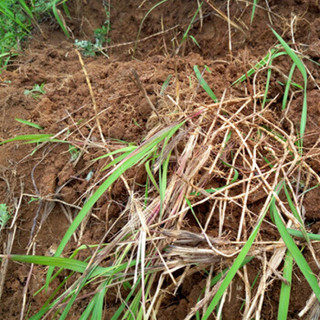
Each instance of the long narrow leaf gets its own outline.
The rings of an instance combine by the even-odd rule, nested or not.
[[[27,255],[10,255],[9,258],[14,261],[17,261],[27,263],[32,263],[34,264],[50,266],[59,267],[70,270],[82,273],[84,272],[87,266],[87,263],[85,262],[74,259],[65,258],[59,257],[41,256]]]
[[[254,18],[257,2],[258,4],[258,0],[253,0],[252,11],[251,15],[250,24],[252,24]]]
[[[203,4],[203,2],[201,2],[192,18],[182,38],[180,45],[181,46],[187,38],[192,25],[193,25],[194,21],[200,10]]]
[[[1,142],[0,141],[0,145],[11,142],[16,141],[30,141],[30,142],[42,140],[42,141],[47,140],[48,140],[54,135],[50,134],[32,134],[30,135],[20,135],[10,139],[5,140]]]
[[[300,238],[304,238],[305,237],[304,233],[301,232],[301,231],[293,229],[288,228],[287,230],[290,235],[295,236]],[[308,238],[311,240],[313,240],[320,241],[320,234],[307,233]]]
[[[61,17],[56,6],[58,2],[58,0],[56,0],[54,4],[52,6],[52,10],[55,17],[58,23],[68,39],[70,36],[69,32],[68,31],[65,26],[64,22],[63,22]]]
[[[291,285],[292,278],[293,262],[293,258],[290,252],[288,250],[285,259],[283,274],[284,279],[288,282],[287,284],[283,282],[282,281],[281,288],[279,301],[278,316],[278,320],[279,320],[287,319],[288,312],[290,299]]]
[[[293,61],[298,68],[302,75],[304,80],[304,89],[303,102],[301,119],[300,126],[300,137],[302,140],[305,130],[306,126],[307,114],[307,72],[305,67],[303,63],[296,54],[282,38],[275,30],[271,29],[287,53]]]
[[[44,128],[39,125],[35,123],[25,120],[19,118],[15,118],[15,120],[23,124],[27,125],[31,127],[33,127],[40,130],[44,130],[42,129]]]
[[[98,160],[106,158],[111,156],[115,154],[121,153],[130,152],[136,149],[138,147],[136,146],[129,146],[115,150],[111,152],[98,157],[92,160],[93,161],[98,161]]]
[[[308,282],[314,293],[320,302],[320,288],[317,279],[313,273],[309,265],[303,256],[301,252],[293,240],[290,236],[281,218],[277,208],[275,204],[275,199],[270,206],[270,210],[273,215],[275,223],[282,238],[288,249],[292,255],[294,260],[300,269],[302,273]]]
[[[296,65],[297,64],[293,63],[289,73],[288,78],[285,89],[283,97],[282,108],[283,111],[285,109],[287,105],[287,101],[290,87],[291,84],[294,71],[295,71]]]
[[[221,298],[236,274],[241,267],[257,235],[266,214],[267,210],[266,209],[260,218],[256,226],[239,254],[232,265],[225,278],[221,284],[215,295],[211,301],[205,313],[202,318],[202,320],[207,320],[216,306],[217,306]]]
[[[268,63],[268,62],[272,56],[276,51],[276,49],[271,49],[265,57],[261,59],[258,63],[245,74],[240,77],[235,81],[232,83],[232,87],[233,86],[246,80],[247,76],[249,77]]]
[[[201,71],[200,73],[199,69],[197,65],[194,66],[194,71],[199,82],[203,89],[207,92],[210,97],[214,102],[218,102],[218,100],[216,96],[207,83],[202,76]]]

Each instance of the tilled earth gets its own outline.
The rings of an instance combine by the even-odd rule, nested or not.
[[[204,77],[219,99],[225,90],[226,97],[250,95],[250,88],[243,85],[231,88],[231,84],[260,60],[276,42],[270,25],[288,42],[292,43],[292,30],[294,30],[294,46],[307,57],[319,63],[320,57],[320,8],[316,1],[304,0],[268,1],[269,9],[263,1],[255,12],[254,21],[250,25],[251,7],[244,1],[231,1],[229,13],[236,26],[230,26],[221,15],[205,2],[202,8],[202,19],[196,19],[189,32],[199,44],[189,38],[181,46],[181,39],[197,8],[197,1],[169,0],[152,11],[144,21],[136,48],[135,43],[141,22],[147,12],[158,1],[149,1],[138,8],[142,1],[118,1],[112,2],[110,40],[107,56],[82,57],[92,88],[92,95],[79,57],[71,40],[67,40],[56,24],[50,19],[40,24],[46,39],[37,29],[25,45],[24,51],[1,75],[0,97],[1,115],[1,139],[8,139],[18,135],[39,133],[39,129],[31,128],[14,120],[19,118],[34,122],[44,128],[40,133],[75,132],[72,143],[84,152],[77,161],[72,161],[68,144],[48,144],[32,155],[33,145],[14,143],[1,145],[0,162],[0,203],[7,203],[14,214],[14,208],[19,207],[12,253],[22,254],[31,253],[30,239],[37,233],[35,255],[47,255],[59,242],[70,224],[62,207],[62,203],[72,204],[67,213],[74,216],[82,205],[89,187],[88,174],[93,174],[94,182],[101,178],[98,173],[105,163],[101,160],[93,164],[91,160],[107,152],[102,145],[106,142],[116,150],[120,140],[139,143],[159,121],[134,77],[136,71],[153,105],[163,113],[175,103],[162,95],[161,89],[168,76],[172,77],[166,90],[174,96],[178,82],[182,111],[189,103],[200,104],[210,99],[199,86],[191,88],[190,81],[195,81],[193,67],[206,65],[212,71]],[[97,203],[82,235],[81,243],[97,244],[125,206],[128,194],[122,181],[118,181]],[[22,307],[24,290],[30,269],[29,265],[10,262],[3,284],[0,311],[0,319],[19,319]],[[75,39],[92,39],[93,30],[100,27],[106,19],[102,1],[94,0],[88,3],[74,0],[69,3],[72,20],[65,19]],[[206,280],[200,273],[186,279],[176,296],[163,301],[158,319],[183,319],[196,302]],[[304,143],[306,148],[312,148],[318,141],[320,120],[320,66],[306,59],[305,63],[314,79],[308,83],[308,124]],[[32,296],[44,283],[46,269],[35,266],[26,297],[30,315],[37,312],[51,292]],[[311,294],[311,290],[296,269],[290,305],[290,319],[295,319]],[[315,189],[306,195],[306,221],[317,234],[320,226],[319,189]],[[242,289],[240,280],[233,288],[232,300],[225,303],[223,319],[239,319]],[[279,280],[267,294],[262,310],[263,319],[276,319],[280,284]],[[296,126],[300,122],[302,94],[293,98],[289,115]],[[270,96],[279,95],[279,109],[273,110],[275,116],[281,113],[281,98],[284,89],[275,78],[271,78]],[[142,168],[126,172],[126,179],[139,185],[145,182],[146,174]],[[23,91],[43,82],[46,94],[37,96],[25,95]],[[291,65],[287,58],[278,58],[276,67],[284,74],[288,74]],[[0,233],[1,251],[6,252],[7,235],[14,230],[7,228]],[[109,297],[107,303],[110,310],[106,315],[107,320],[118,303],[115,297]],[[227,1],[218,0],[213,5],[227,15]],[[315,157],[309,162],[315,172],[319,173],[319,158]],[[253,264],[248,267],[254,279],[258,267]],[[276,236],[265,226],[265,232],[272,241]],[[71,241],[66,251],[77,248],[77,242]],[[227,228],[237,228],[237,222],[231,219]],[[85,141],[90,137],[90,152],[86,152]],[[259,196],[252,201],[252,206],[259,207]],[[120,221],[113,233],[121,228],[125,221]],[[75,312],[72,318],[76,319],[80,316]],[[99,114],[99,123],[94,119]],[[44,220],[43,211],[48,215]],[[188,224],[192,231],[192,221]],[[42,229],[34,228],[40,224]]]

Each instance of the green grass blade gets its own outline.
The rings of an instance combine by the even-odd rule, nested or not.
[[[71,15],[69,10],[66,4],[67,0],[66,0],[62,3],[63,9],[67,17],[71,18]]]
[[[228,187],[238,180],[239,173],[237,169],[236,169],[230,165],[224,162],[223,163],[228,166],[229,166],[234,170],[234,174],[233,178],[230,183],[224,186],[217,188],[205,189],[205,192],[210,193],[210,194],[213,193],[221,191],[226,188]],[[194,196],[199,196],[202,194],[199,192],[193,192],[189,195]]]
[[[288,76],[288,80],[287,80],[283,97],[282,108],[283,111],[285,109],[287,105],[287,101],[289,92],[290,86],[292,82],[293,73],[294,73],[296,66],[296,65],[297,64],[293,63]]]
[[[290,57],[296,65],[300,71],[302,75],[305,82],[307,81],[307,73],[304,65],[300,59],[296,54],[282,38],[275,30],[271,28],[272,32],[274,33],[278,40],[281,44],[286,52]]]
[[[298,266],[304,276],[312,289],[318,300],[320,301],[320,288],[317,279],[313,273],[309,265],[303,256],[301,252],[297,246],[294,241],[290,236],[287,229],[284,224],[281,218],[275,203],[275,199],[274,198],[270,206],[270,212],[272,213],[275,223],[282,238],[286,246],[292,255],[295,262]]]
[[[103,287],[108,284],[106,283],[100,289],[100,290],[96,295],[93,300],[94,300],[94,306],[92,314],[92,319],[103,319],[103,312],[104,298],[107,291],[107,288]]]
[[[253,3],[251,15],[250,24],[252,24],[254,18],[257,2],[258,4],[258,0],[253,0]]]
[[[80,320],[85,320],[89,318],[95,304],[95,300],[94,298],[92,299],[91,300],[87,306],[85,310],[81,315],[79,319]]]
[[[55,0],[55,1],[52,6],[52,10],[55,17],[58,23],[68,39],[70,36],[70,35],[63,22],[61,19],[61,18],[57,10],[57,7],[56,6],[59,1],[60,0]]]
[[[258,233],[262,223],[267,213],[269,208],[271,205],[272,201],[271,201],[265,211],[260,218],[256,226],[245,244],[237,257],[233,263],[225,278],[221,284],[215,295],[211,301],[207,309],[205,314],[203,315],[202,320],[207,320],[215,308],[218,304],[225,291],[240,268],[248,253]],[[281,190],[283,185],[283,181],[276,186],[276,191],[277,195]]]
[[[104,171],[117,164],[123,160],[130,155],[131,151],[127,152],[126,152],[121,155],[113,160],[100,170],[100,171]]]
[[[59,318],[59,320],[65,320],[67,317],[70,310],[76,299],[85,285],[87,280],[87,276],[80,284],[77,288],[76,291],[71,294],[71,297],[67,305],[64,309],[62,313]]]
[[[267,73],[267,77],[266,82],[264,95],[262,105],[262,109],[264,108],[267,101],[267,97],[270,84],[272,71],[271,69],[268,69]],[[268,65],[270,66],[272,63],[272,59],[270,59],[270,61]]]
[[[161,221],[163,211],[163,207],[165,199],[165,196],[167,188],[167,179],[168,167],[171,154],[171,152],[169,152],[169,155],[168,155],[159,171],[160,179],[159,179],[160,199],[160,213],[159,218]],[[167,144],[168,143],[165,143],[162,150],[164,150]],[[162,153],[161,156],[162,158]]]
[[[84,272],[87,266],[87,263],[85,262],[74,259],[65,258],[59,257],[41,256],[23,255],[10,255],[9,257],[11,260],[16,261],[33,264],[50,266],[59,267],[70,270],[82,273]]]
[[[172,75],[169,75],[164,82],[161,88],[160,95],[160,96],[164,96],[164,93],[167,88],[169,85],[170,81],[172,77]]]
[[[194,43],[195,43],[198,48],[201,48],[199,43],[198,42],[195,38],[194,36],[190,35],[189,36]]]
[[[240,77],[235,81],[232,83],[232,87],[233,86],[246,80],[248,75],[248,77],[249,77],[255,73],[256,71],[260,69],[267,64],[270,59],[271,59],[273,55],[277,50],[273,48],[273,49],[270,50],[267,55],[263,58],[252,68],[245,74]]]
[[[201,3],[198,7],[189,24],[184,34],[183,35],[180,45],[181,46],[188,37],[189,32],[193,24],[195,19],[199,12],[203,4],[203,2],[201,2]]]
[[[298,230],[288,228],[287,230],[290,235],[301,238],[305,238],[305,234]],[[318,241],[320,241],[320,234],[307,233],[308,239]]]
[[[44,128],[37,124],[29,121],[18,118],[15,118],[15,120],[21,123],[37,129],[41,130],[45,129]]]
[[[138,147],[136,146],[126,146],[128,147],[121,148],[113,151],[104,155],[98,157],[92,160],[93,162],[95,161],[99,161],[97,160],[103,159],[107,157],[109,157],[115,154],[127,152],[128,153],[136,149]]]
[[[28,14],[31,19],[34,19],[33,13],[32,12],[24,0],[19,0],[19,2],[23,8],[26,13]]]
[[[287,187],[285,186],[284,185],[284,189],[286,197],[288,201],[289,206],[294,216],[298,221],[300,225],[300,231],[301,231],[303,235],[305,240],[309,243],[310,243],[310,240],[308,235],[306,231],[301,217],[291,198]]]
[[[282,38],[275,30],[271,29],[274,34],[283,47],[286,52],[290,57],[293,61],[299,70],[303,77],[304,81],[304,91],[303,102],[301,119],[300,126],[300,137],[302,140],[305,131],[307,118],[307,72],[303,63],[296,54]]]
[[[5,3],[1,3],[0,1],[0,12],[1,12],[8,18],[12,21],[19,25],[22,29],[23,28],[28,34],[30,31],[29,27],[22,22],[21,21],[6,5]]]
[[[134,57],[137,48],[138,42],[142,28],[143,25],[145,20],[148,16],[155,8],[169,0],[163,0],[158,2],[157,2],[153,7],[149,9],[145,16],[143,18],[140,24],[137,36],[135,45],[133,51],[133,55]]]
[[[199,82],[202,87],[207,93],[214,102],[218,102],[218,100],[216,96],[207,83],[202,76],[201,72],[199,70],[197,65],[194,66],[194,71]]]
[[[145,164],[145,168],[148,176],[151,181],[158,192],[160,193],[159,187],[153,174],[152,173],[150,166],[150,161],[147,161]]]
[[[287,319],[289,306],[290,299],[291,285],[292,278],[293,264],[293,258],[290,252],[288,250],[287,252],[284,264],[283,275],[284,279],[288,281],[288,285],[284,282],[282,282],[281,287],[279,302],[278,315],[278,320],[280,320]]]
[[[30,143],[41,141],[49,140],[53,135],[51,134],[32,134],[30,135],[20,135],[10,139],[5,140],[1,142],[0,141],[0,145],[11,142],[16,141],[30,141]]]
[[[128,303],[133,295],[133,294],[137,293],[136,292],[139,285],[140,287],[141,277],[139,277],[136,283],[132,288],[130,292],[124,301],[126,302],[124,303],[122,303],[115,313],[113,315],[111,319],[112,320],[118,320],[118,319],[123,311],[124,311],[128,304]]]
[[[233,279],[237,272],[241,267],[257,235],[267,211],[267,209],[261,217],[246,243],[232,265],[225,278],[221,284],[215,295],[211,301],[204,315],[203,314],[202,320],[207,320],[219,302],[224,293]]]

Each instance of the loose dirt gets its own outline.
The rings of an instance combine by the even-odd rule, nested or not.
[[[90,161],[108,152],[104,146],[114,150],[121,146],[120,140],[140,144],[145,136],[157,126],[159,120],[134,79],[134,69],[153,105],[162,114],[168,111],[168,122],[176,119],[170,112],[176,103],[167,97],[167,93],[174,97],[178,89],[180,98],[179,112],[183,112],[192,104],[210,103],[210,98],[198,84],[192,67],[206,65],[212,73],[205,72],[205,79],[217,97],[244,97],[250,94],[250,84],[231,87],[232,83],[260,60],[276,42],[269,24],[288,42],[293,42],[291,27],[294,31],[294,41],[299,51],[318,63],[320,59],[320,8],[316,1],[267,1],[269,9],[262,0],[250,25],[252,6],[243,1],[231,1],[229,10],[234,26],[230,26],[218,11],[227,15],[228,1],[214,1],[214,8],[204,2],[201,20],[198,15],[190,30],[197,43],[189,37],[181,46],[181,39],[197,8],[197,1],[170,0],[157,7],[144,19],[148,11],[158,1],[147,1],[140,7],[141,1],[111,1],[111,27],[107,56],[82,57],[92,87],[93,97],[72,40],[67,40],[53,20],[49,19],[40,24],[46,40],[37,29],[26,43],[24,51],[1,75],[0,97],[1,115],[1,139],[8,139],[18,135],[43,133],[73,135],[70,143],[45,144],[34,154],[35,144],[10,143],[0,146],[0,202],[8,204],[13,215],[15,208],[19,208],[15,223],[15,236],[11,253],[20,254],[33,253],[39,255],[49,254],[61,240],[70,223],[92,191],[90,187],[102,177],[100,170],[107,164],[103,159],[96,162]],[[4,282],[0,308],[0,319],[19,319],[22,308],[25,285],[29,282],[26,298],[27,317],[37,312],[52,291],[32,296],[45,282],[46,268],[35,266],[29,281],[30,265],[9,262]],[[127,186],[120,180],[98,200],[87,223],[80,233],[81,243],[92,244],[99,243],[126,205],[128,197]],[[157,319],[184,319],[199,297],[206,283],[206,276],[200,271],[187,277],[175,296],[169,295],[163,299]],[[76,39],[93,39],[93,29],[100,28],[106,18],[102,1],[75,1],[68,2],[72,18],[65,21]],[[314,80],[308,83],[308,123],[304,143],[309,152],[316,152],[319,139],[320,113],[319,66],[308,60],[304,60]],[[272,76],[269,96],[276,97],[276,105],[270,112],[270,119],[278,124],[281,114],[281,105],[284,88],[279,84],[289,72],[291,65],[287,58],[280,58],[277,63],[279,78]],[[295,266],[289,314],[289,319],[298,319],[297,313],[303,308],[312,291]],[[224,319],[239,319],[245,288],[238,277],[233,283],[222,313]],[[320,223],[319,188],[306,193],[305,219],[312,232],[319,233]],[[275,277],[267,292],[261,313],[262,319],[276,319],[281,281]],[[236,236],[241,209],[230,206],[225,228],[231,239]],[[293,97],[288,115],[296,129],[300,127],[302,94]],[[126,172],[127,181],[137,190],[147,180],[144,168]],[[250,211],[258,212],[266,195],[262,190],[249,197]],[[105,319],[110,319],[120,302],[115,294],[107,298]],[[279,235],[271,225],[264,222],[261,233],[266,241],[278,240]],[[37,97],[23,94],[25,90],[43,82],[46,93]],[[248,265],[251,283],[260,275],[261,263],[254,261]],[[6,228],[0,234],[1,252],[6,252],[7,237],[14,228]],[[215,237],[218,233],[218,216],[210,221],[208,234]],[[43,127],[41,131],[16,122],[15,117],[31,121]],[[186,230],[198,232],[197,224],[191,213],[185,225]],[[307,161],[313,170],[319,174],[319,154]],[[74,312],[71,319],[77,319],[86,305],[85,299]],[[205,220],[208,208],[204,205],[197,207],[197,214]],[[118,221],[106,241],[119,231],[126,221]],[[81,155],[75,161],[70,152],[72,146],[80,149]],[[73,238],[65,250],[66,254],[79,246]],[[160,91],[168,76],[172,77],[164,94]],[[291,124],[283,122],[282,127],[287,130]],[[312,261],[311,254],[307,253],[307,259]],[[89,138],[90,149],[85,148]],[[58,277],[52,287],[60,282]],[[35,235],[35,242],[30,242]]]

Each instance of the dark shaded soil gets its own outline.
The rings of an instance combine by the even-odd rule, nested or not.
[[[294,16],[294,45],[307,56],[319,63],[320,55],[320,10],[315,1],[268,1],[270,12],[266,10],[264,1],[257,10],[252,24],[250,24],[251,8],[242,1],[230,1],[230,16],[237,27],[231,26],[231,43],[228,33],[228,23],[206,3],[202,7],[203,20],[196,19],[190,30],[190,35],[194,36],[199,46],[189,37],[181,46],[181,39],[197,8],[197,1],[169,0],[152,11],[144,21],[136,48],[135,43],[141,22],[147,12],[158,1],[148,1],[140,8],[141,1],[111,1],[111,26],[108,59],[102,55],[83,59],[90,79],[96,104],[95,110],[86,79],[72,41],[68,41],[54,22],[50,20],[40,25],[48,39],[43,39],[37,29],[23,52],[1,76],[0,96],[1,116],[1,139],[8,139],[17,135],[39,133],[38,129],[28,127],[14,120],[19,118],[31,121],[43,127],[42,133],[74,132],[72,144],[81,149],[87,136],[96,145],[89,153],[84,152],[77,162],[71,160],[68,144],[47,145],[31,156],[34,145],[15,143],[0,145],[0,203],[7,203],[13,212],[23,194],[16,222],[16,230],[12,253],[27,254],[33,226],[42,224],[36,239],[35,254],[44,255],[61,240],[70,223],[61,206],[62,202],[74,205],[67,210],[73,218],[89,195],[87,176],[92,171],[94,183],[102,177],[97,173],[106,163],[102,160],[92,164],[91,160],[107,152],[101,147],[101,133],[108,144],[117,149],[120,140],[139,143],[159,121],[133,79],[132,69],[136,70],[149,97],[158,110],[164,111],[173,102],[160,95],[162,85],[170,74],[172,78],[167,89],[173,96],[179,81],[181,106],[184,111],[188,102],[197,103],[210,100],[201,88],[190,88],[190,76],[194,77],[193,65],[209,67],[212,73],[206,73],[205,79],[219,98],[226,88],[226,96],[245,96],[248,92],[245,85],[231,88],[232,83],[261,59],[276,42],[269,24],[288,42],[292,42],[290,24]],[[98,202],[81,238],[81,243],[97,244],[125,206],[128,195],[124,184],[119,180]],[[30,269],[29,265],[10,262],[3,289],[0,311],[0,319],[19,319],[21,311],[23,292]],[[93,39],[93,30],[102,26],[106,18],[101,1],[75,1],[68,3],[73,20],[65,20],[76,39]],[[205,284],[205,276],[199,273],[187,278],[176,296],[164,300],[157,319],[183,319],[195,304]],[[308,125],[306,131],[305,146],[311,154],[319,140],[320,113],[319,66],[305,59],[306,65],[314,78],[308,84]],[[298,319],[297,314],[303,307],[312,292],[299,270],[295,268],[289,314],[289,319]],[[52,291],[32,296],[44,283],[46,269],[35,266],[27,295],[27,308],[31,316],[40,308]],[[239,311],[245,294],[241,279],[237,279],[223,311],[223,319],[240,319]],[[315,234],[319,232],[320,222],[319,189],[314,189],[306,195],[306,223]],[[276,279],[270,287],[261,312],[262,319],[276,319],[281,281]],[[288,114],[297,128],[301,117],[302,94],[294,97]],[[127,180],[136,188],[147,179],[143,170],[126,172]],[[283,87],[272,78],[270,96],[278,95],[279,110],[273,110],[275,117],[281,113]],[[24,95],[24,90],[42,82],[47,93],[36,98]],[[277,240],[279,234],[266,223],[262,232],[266,240]],[[254,260],[248,265],[251,284],[262,265]],[[280,58],[277,65],[283,74],[288,74],[292,63],[286,58]],[[238,227],[237,211],[230,210],[231,219],[227,221],[230,232]],[[0,233],[1,252],[6,252],[7,235],[13,230],[7,228]],[[250,201],[252,212],[259,209],[259,201],[266,195],[257,193]],[[314,171],[319,172],[320,159],[318,155],[308,160]],[[227,16],[227,1],[215,1],[215,6]],[[116,297],[112,297],[108,303],[108,320],[117,302]],[[214,237],[218,222],[213,220],[209,233]],[[73,239],[66,252],[79,246]],[[99,113],[101,132],[94,118]],[[189,227],[192,232],[195,224],[190,217]],[[120,221],[113,233],[120,229],[124,221]],[[30,202],[31,197],[44,199]],[[75,313],[72,319],[77,319],[80,315]],[[296,81],[302,81],[297,72]]]

